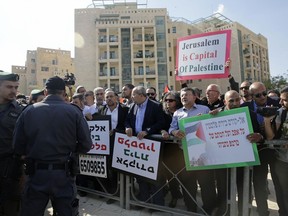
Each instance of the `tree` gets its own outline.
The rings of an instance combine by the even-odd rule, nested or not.
[[[271,79],[268,80],[264,82],[265,85],[267,89],[271,90],[272,89],[279,89],[283,88],[283,87],[288,85],[287,78],[288,78],[288,74],[286,73],[285,73],[282,75],[272,76]]]

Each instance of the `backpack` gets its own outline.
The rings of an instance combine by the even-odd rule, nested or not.
[[[277,116],[277,115],[272,119],[271,124],[272,128],[275,133],[275,135],[273,139],[280,139],[282,135],[283,123],[285,122],[287,114],[287,110],[285,108],[283,111],[282,109],[281,117],[281,121],[279,129],[277,131],[276,124],[275,120]]]

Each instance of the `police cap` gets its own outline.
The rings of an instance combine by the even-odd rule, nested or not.
[[[0,71],[0,81],[19,81],[19,75],[14,73],[9,72],[5,72],[1,70]]]
[[[56,76],[49,78],[46,83],[45,85],[46,89],[55,90],[65,90],[65,83],[63,79],[57,76]]]
[[[31,92],[31,95],[36,96],[40,95],[44,95],[44,90],[37,89],[33,89]]]

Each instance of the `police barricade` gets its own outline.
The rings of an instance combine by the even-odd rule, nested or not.
[[[201,196],[194,197],[187,188],[187,183],[182,182],[181,174],[186,171],[185,165],[183,159],[183,153],[178,144],[171,137],[167,140],[162,140],[161,135],[154,135],[146,137],[151,140],[160,141],[162,147],[159,150],[159,154],[157,159],[159,164],[156,176],[165,181],[160,181],[161,183],[153,193],[150,193],[148,199],[144,200],[139,200],[139,188],[138,181],[142,179],[136,177],[139,176],[128,172],[130,167],[126,167],[125,176],[122,171],[116,172],[117,177],[116,186],[111,192],[111,184],[109,172],[113,171],[112,167],[112,159],[116,160],[117,162],[117,156],[113,155],[113,159],[108,155],[79,155],[79,166],[81,175],[77,175],[77,187],[79,191],[85,192],[102,196],[111,199],[120,201],[120,206],[123,208],[130,209],[131,205],[141,207],[143,207],[160,211],[183,215],[210,215],[202,207]],[[252,205],[249,205],[249,180],[249,167],[244,167],[243,198],[242,206],[238,207],[237,203],[236,170],[238,168],[231,168],[227,179],[230,179],[229,190],[230,196],[227,195],[227,199],[223,214],[230,212],[230,215],[236,215],[239,207],[244,215],[248,215],[249,209]],[[159,193],[166,193],[169,188],[171,193],[171,187],[177,187],[181,194],[177,197],[180,201],[174,206],[170,207],[166,205],[161,205],[153,204],[153,199],[159,195]],[[185,205],[181,198],[183,191],[186,191],[187,196],[189,197],[196,206],[199,213],[188,211],[189,207]],[[169,195],[166,194],[165,203],[169,202]],[[134,152],[126,151],[126,154],[133,154],[137,157]],[[155,180],[150,180],[151,183],[155,182]],[[150,146],[152,151],[154,147]],[[141,156],[145,158],[145,154]],[[122,141],[125,147],[124,140]],[[149,182],[148,178],[145,179]]]
[[[162,139],[161,135],[153,135],[146,138],[153,140],[160,141],[162,146],[161,151],[157,176],[157,181],[152,181],[147,178],[142,178],[136,175],[126,175],[125,192],[125,208],[130,210],[131,206],[136,206],[136,209],[143,207],[159,211],[182,215],[210,215],[212,212],[206,212],[202,207],[201,195],[196,197],[190,193],[189,180],[187,182],[183,182],[183,174],[186,170],[183,157],[183,153],[178,144],[171,137],[167,140]],[[230,168],[227,177],[229,180],[230,184],[227,184],[227,200],[221,215],[229,214],[232,215],[237,215],[238,207],[242,214],[247,216],[250,209],[248,193],[250,191],[249,186],[250,186],[249,181],[250,168],[246,166],[243,170],[244,179],[243,184],[243,195],[241,205],[237,204],[236,172],[237,168]],[[145,200],[141,199],[140,188],[141,181],[145,181],[145,179],[148,183],[157,185],[156,191],[154,187],[153,193],[149,193],[149,197]],[[197,209],[192,212],[189,205],[185,206],[182,198],[184,190],[186,194],[192,201]],[[169,203],[168,188],[170,193],[173,193],[171,190],[174,190],[174,196],[176,187],[176,192],[180,192],[177,197],[181,202]],[[159,205],[155,199],[159,199],[159,194],[163,193],[164,191],[165,201],[166,205]],[[130,143],[122,137],[123,138],[122,143],[126,142],[126,150],[129,149],[128,145],[133,145],[129,139]],[[140,165],[139,164],[138,169],[144,169],[144,166]],[[126,169],[130,169],[132,167],[127,166]],[[145,189],[149,190],[149,186]],[[213,213],[215,214],[215,208]],[[228,190],[228,185],[230,186]]]

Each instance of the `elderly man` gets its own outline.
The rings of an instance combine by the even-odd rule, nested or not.
[[[206,89],[206,98],[203,99],[201,104],[207,106],[208,106],[209,109],[212,110],[219,108],[220,108],[224,105],[223,102],[220,97],[220,86],[216,84],[210,84]]]
[[[216,214],[217,215],[224,215],[227,210],[228,191],[227,189],[228,185],[229,185],[227,181],[228,179],[228,170],[226,169],[219,169],[217,174],[222,173],[222,175],[218,176],[217,183],[218,185],[220,182],[223,194],[221,195],[224,197],[217,197],[219,198],[221,203]],[[238,92],[234,90],[230,90],[225,93],[224,100],[224,107],[222,107],[220,111],[235,109],[240,107],[241,100],[240,96]],[[257,117],[256,113],[250,110],[250,115],[254,133],[247,135],[247,138],[251,143],[263,141],[263,137],[260,133],[260,127],[257,121]],[[242,215],[243,185],[243,168],[237,168],[237,181],[238,197],[239,215]]]
[[[0,71],[0,215],[15,216],[19,210],[20,192],[19,179],[21,175],[21,166],[19,166],[15,157],[13,157],[13,149],[12,147],[13,131],[17,120],[23,108],[19,106],[15,100],[17,91],[19,84],[19,77],[17,74],[6,72]]]
[[[131,106],[125,123],[126,131],[127,136],[137,136],[137,138],[141,140],[148,135],[160,133],[162,128],[165,123],[164,114],[161,104],[154,101],[150,100],[147,96],[145,88],[141,86],[133,87],[132,94],[132,98],[134,102]],[[160,205],[164,205],[164,199],[163,190],[160,188],[166,183],[162,183],[164,182],[163,176],[160,176],[160,180],[157,180],[155,183],[151,183],[144,179],[138,176],[137,180],[139,185],[139,199],[142,201],[146,201],[150,200],[150,196],[155,193],[152,199],[152,203]]]
[[[186,189],[181,190],[183,191],[184,201],[188,211],[197,212],[197,203],[195,203],[197,190],[197,180],[201,187],[201,192],[203,204],[203,208],[207,214],[211,214],[215,206],[216,198],[216,193],[214,179],[214,175],[213,171],[209,170],[195,171],[190,171],[182,170],[178,175],[178,177],[183,184]],[[178,121],[183,118],[200,115],[201,114],[206,114],[210,111],[208,107],[201,105],[195,104],[196,97],[195,93],[193,89],[188,87],[184,87],[186,88],[181,89],[181,101],[184,107],[179,109],[174,112],[170,128],[169,129],[169,133],[174,136],[180,140],[186,136],[185,132],[179,130]],[[178,162],[183,166],[181,168],[185,166],[184,159],[184,155],[181,156],[183,157],[177,158]],[[191,200],[190,194],[193,198]],[[186,192],[189,191],[190,195]]]

